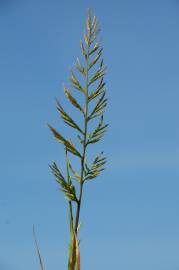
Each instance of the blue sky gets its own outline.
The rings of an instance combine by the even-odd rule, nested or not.
[[[155,0],[83,1],[1,0],[0,5],[0,120],[1,124],[0,157],[1,166],[0,175],[1,182],[0,199],[0,270],[8,270],[39,269],[32,237],[32,225],[35,224],[42,252],[45,259],[46,269],[66,269],[66,257],[68,233],[66,203],[48,169],[48,164],[54,160],[63,163],[63,148],[54,141],[45,123],[50,122],[65,134],[66,130],[60,120],[54,106],[54,97],[63,98],[62,83],[67,81],[69,68],[80,54],[79,41],[83,33],[87,7],[91,7],[98,18],[101,26],[101,38],[104,49],[104,56],[108,69],[106,79],[108,91],[109,103],[106,119],[110,124],[108,134],[96,150],[104,150],[109,158],[106,172],[98,179],[88,184],[85,189],[84,203],[81,214],[82,225],[80,238],[81,242],[82,269],[165,270],[177,270],[179,266],[179,201],[178,197],[179,185],[179,127],[178,123],[179,107],[179,52],[179,0]]]

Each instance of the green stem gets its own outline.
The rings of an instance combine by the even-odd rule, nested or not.
[[[88,47],[86,63],[86,86],[85,103],[85,111],[84,128],[84,132],[83,149],[83,153],[81,161],[81,165],[80,190],[79,199],[77,205],[76,217],[75,226],[75,232],[77,236],[77,231],[79,222],[79,218],[80,214],[81,203],[83,192],[83,188],[84,180],[83,182],[84,172],[84,165],[86,153],[87,133],[87,126],[88,120],[87,122],[88,116],[88,82],[89,84],[88,80],[89,58],[89,45]]]
[[[73,202],[69,201],[69,217],[70,233],[74,232],[73,231],[73,216],[72,207],[72,203]],[[71,182],[69,172],[69,166],[68,153],[67,148],[65,149],[66,153],[66,171],[67,181],[70,185]]]
[[[84,133],[83,148],[83,152],[81,160],[81,166],[80,185],[80,189],[78,201],[77,203],[76,216],[74,230],[77,238],[78,231],[78,228],[80,212],[82,197],[83,193],[84,175],[84,165],[86,153],[87,139],[87,134],[88,126],[87,128],[88,118],[88,87],[89,81],[88,77],[89,61],[89,56],[90,46],[89,44],[87,49],[86,68],[86,86],[85,101],[85,105],[84,124]],[[76,251],[75,242],[73,242],[73,246],[72,265],[72,270],[76,269],[75,268],[76,255],[75,252]]]
[[[73,230],[73,219],[72,202],[70,201],[68,202],[69,214],[69,218],[70,234],[70,241],[69,246],[68,263],[68,270],[72,270],[71,267],[72,258],[73,254],[76,255],[73,252],[74,243]],[[66,173],[67,181],[70,185],[71,181],[69,171],[69,166],[68,153],[67,148],[65,149],[66,155]]]

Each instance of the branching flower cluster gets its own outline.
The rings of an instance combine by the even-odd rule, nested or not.
[[[48,125],[56,140],[65,147],[66,167],[66,172],[65,177],[55,162],[54,162],[49,166],[56,180],[65,196],[68,201],[69,207],[70,239],[68,265],[68,270],[80,270],[80,257],[78,235],[80,210],[82,199],[84,183],[95,178],[104,170],[104,166],[106,162],[106,158],[103,156],[103,152],[94,157],[92,163],[87,163],[87,149],[91,144],[95,144],[101,140],[106,130],[107,126],[104,122],[104,112],[107,105],[106,91],[105,86],[104,77],[106,69],[102,57],[103,50],[100,45],[98,38],[99,29],[97,19],[88,12],[86,23],[86,28],[83,39],[80,43],[82,54],[82,60],[77,59],[73,69],[70,70],[70,76],[71,88],[64,85],[64,93],[67,99],[74,108],[80,112],[82,126],[73,119],[73,116],[69,115],[58,100],[56,102],[57,109],[61,117],[65,123],[76,131],[79,145],[74,144],[71,139],[63,137],[60,132],[50,125]],[[77,157],[79,161],[78,173],[69,159],[71,154]],[[77,100],[73,94],[76,89],[82,96],[84,101],[83,105]],[[89,125],[91,122],[95,123],[97,122],[96,126],[93,130],[89,131]],[[76,185],[80,185],[77,193]]]

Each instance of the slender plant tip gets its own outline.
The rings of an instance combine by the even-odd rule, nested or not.
[[[72,108],[78,112],[79,116],[76,122],[75,115],[69,114],[61,103],[56,98],[56,108],[61,118],[66,125],[73,130],[74,137],[73,141],[78,143],[74,144],[71,139],[67,138],[49,124],[47,124],[54,137],[65,149],[65,153],[64,157],[66,165],[66,172],[62,172],[58,165],[54,161],[49,167],[61,191],[63,192],[68,204],[69,230],[70,238],[68,254],[68,270],[80,270],[80,251],[78,238],[80,223],[80,212],[83,196],[83,192],[84,184],[98,177],[105,168],[106,159],[103,153],[90,155],[92,162],[88,162],[88,148],[101,140],[106,132],[108,125],[104,120],[104,113],[107,107],[106,88],[106,84],[104,78],[106,71],[102,55],[103,49],[100,44],[98,36],[100,32],[96,16],[92,16],[92,12],[88,8],[86,23],[86,28],[83,34],[83,38],[80,42],[81,53],[81,57],[77,59],[72,69],[70,69],[70,79],[71,87],[63,86],[64,93],[66,100]],[[71,161],[75,158],[78,158],[75,168]],[[79,99],[75,96],[82,95]],[[39,259],[42,257],[38,253]],[[34,239],[36,239],[35,234],[34,230]],[[90,128],[92,122],[93,128]],[[73,154],[73,159],[70,158]]]

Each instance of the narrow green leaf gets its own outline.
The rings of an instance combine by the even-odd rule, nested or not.
[[[35,230],[35,226],[33,226],[33,236],[36,248],[39,261],[40,267],[41,270],[45,270],[45,269],[42,258],[39,247],[37,239]]]
[[[70,241],[68,248],[68,270],[72,270],[72,261],[73,247],[73,236],[72,238],[71,236]]]
[[[74,235],[76,243],[76,270],[80,270],[80,256],[79,241],[77,239],[76,233],[74,231]]]

